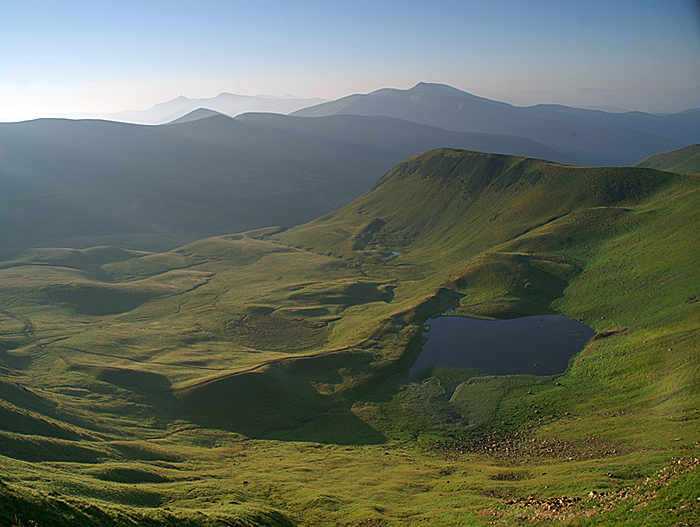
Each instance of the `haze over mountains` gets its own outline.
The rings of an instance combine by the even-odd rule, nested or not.
[[[621,112],[640,111],[659,114],[676,113],[700,106],[700,85],[687,89],[678,89],[666,85],[662,95],[658,87],[650,87],[641,82],[637,82],[632,85],[616,89],[598,89],[585,87],[572,90],[533,90],[499,91],[488,96],[498,100],[506,100],[517,106],[527,106],[537,104],[544,100],[554,104],[565,105],[573,107],[612,112]]]
[[[297,111],[292,115],[314,117],[343,114],[366,115],[384,115],[450,130],[494,133],[526,137],[550,147],[574,159],[575,163],[586,165],[628,165],[650,155],[695,143],[700,135],[700,109],[694,109],[671,115],[657,115],[640,112],[610,113],[597,110],[586,110],[554,105],[540,105],[529,107],[520,107],[475,96],[449,86],[438,84],[420,83],[408,90],[385,88],[366,94],[357,94]]]
[[[199,108],[203,108],[234,117],[246,112],[266,112],[287,114],[308,106],[326,102],[323,98],[299,98],[292,96],[278,97],[262,95],[251,96],[228,93],[224,92],[214,97],[208,98],[197,98],[191,99],[184,96],[180,96],[172,100],[157,104],[146,110],[128,110],[114,113],[74,116],[80,118],[94,118],[141,124],[163,124],[177,119]]]
[[[0,527],[700,527],[700,0],[554,1],[550,0],[324,1],[34,1],[0,3],[0,37],[5,43],[0,81]]]
[[[382,89],[366,95],[355,95],[298,110],[292,116],[270,113],[244,113],[235,118],[201,107],[164,125],[147,126],[107,121],[46,119],[1,125],[0,187],[3,193],[1,247],[6,251],[37,244],[62,244],[81,247],[98,243],[117,243],[133,248],[162,250],[200,237],[278,225],[287,227],[303,223],[345,205],[372,186],[394,164],[411,155],[442,147],[524,156],[578,165],[629,165],[653,155],[696,143],[700,135],[700,108],[671,115],[656,115],[639,112],[611,113],[551,105],[522,108],[478,97],[445,85],[420,83],[410,90]],[[245,106],[273,102],[292,109],[301,99],[276,99],[223,94],[210,100],[234,113]],[[148,117],[154,121],[167,119],[203,102],[182,98],[154,107]]]
[[[660,470],[691,457],[694,469],[665,484],[677,503],[696,502],[698,474],[697,352],[700,348],[697,233],[700,222],[700,154],[697,109],[666,116],[639,113],[615,114],[551,105],[518,108],[439,85],[420,84],[410,90],[382,90],[318,105],[292,114],[244,113],[234,118],[203,107],[158,126],[109,121],[45,119],[0,125],[0,520],[18,526],[17,510],[38,525],[120,526],[341,525],[403,525],[415,518],[437,525],[480,525],[496,507],[502,525],[522,523],[525,496],[541,496],[544,505],[566,501],[569,518],[604,524],[643,524],[649,509],[661,510],[659,525],[697,524],[697,509],[669,509],[669,500],[641,485]],[[419,354],[426,322],[449,309],[452,316],[511,318],[558,313],[580,321],[597,333],[561,375],[486,375],[476,369],[436,366],[418,380],[407,377]],[[601,508],[596,488],[627,509]],[[538,365],[528,353],[512,349],[513,361]],[[381,459],[381,482],[366,479]],[[626,164],[637,166],[571,166],[577,164]]]
[[[227,233],[274,225],[290,226],[303,223],[347,204],[375,183],[392,165],[410,155],[443,146],[568,161],[566,157],[529,139],[489,134],[452,132],[384,117],[334,116],[312,119],[271,114],[246,114],[235,119],[206,110],[200,110],[172,125],[146,126],[105,121],[40,120],[0,125],[0,186],[4,205],[0,210],[0,246],[5,250],[38,244],[81,246],[110,243],[139,248],[164,249],[208,235]]]

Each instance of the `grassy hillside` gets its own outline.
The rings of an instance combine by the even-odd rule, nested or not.
[[[276,225],[290,226],[301,224],[343,206],[359,196],[397,162],[406,157],[439,146],[478,149],[489,152],[534,156],[566,162],[568,158],[531,140],[490,134],[465,134],[379,117],[360,117],[317,119],[292,118],[280,115],[248,115],[238,120],[215,114],[205,118],[159,126],[141,126],[103,121],[42,120],[0,124],[0,140],[5,148],[0,163],[0,250],[6,258],[15,249],[47,245],[79,247],[108,244],[148,250],[166,250],[203,237]]]
[[[700,173],[700,145],[694,144],[671,151],[653,155],[646,158],[634,164],[633,166],[643,168],[649,168],[684,174],[695,174]]]
[[[7,523],[110,525],[412,525],[559,524],[663,525],[697,523],[700,350],[695,234],[700,223],[698,178],[649,169],[572,167],[539,160],[438,149],[401,162],[357,201],[331,214],[293,229],[273,228],[201,240],[163,254],[98,247],[90,249],[37,249],[2,263],[0,271],[0,412],[0,516]],[[583,321],[599,333],[560,376],[482,377],[469,370],[435,368],[427,379],[409,382],[405,374],[419,352],[423,323],[452,306],[454,314],[501,318],[558,312]]]

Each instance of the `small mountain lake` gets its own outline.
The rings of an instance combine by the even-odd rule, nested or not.
[[[444,316],[428,320],[429,331],[423,333],[427,339],[418,358],[408,373],[413,379],[435,366],[472,368],[483,374],[496,375],[524,374],[553,375],[565,372],[572,357],[582,350],[588,340],[595,335],[595,331],[579,322],[560,315],[545,315],[506,320],[486,320],[452,316]]]

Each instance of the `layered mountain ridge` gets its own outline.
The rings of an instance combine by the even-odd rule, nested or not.
[[[421,83],[410,89],[404,90],[386,88],[362,95],[354,95],[296,111],[293,115],[312,117],[342,114],[369,115],[384,115],[450,130],[498,133],[530,138],[574,158],[574,162],[585,165],[629,165],[649,155],[694,143],[700,135],[700,121],[697,109],[665,116],[635,112],[619,114],[554,105],[540,105],[529,107],[518,107],[476,96],[446,85]]]
[[[169,101],[157,104],[147,110],[128,110],[114,113],[91,115],[81,115],[80,118],[94,118],[141,124],[159,125],[178,119],[199,108],[204,108],[233,117],[246,112],[270,112],[287,114],[299,109],[324,102],[326,99],[318,98],[277,97],[260,95],[255,96],[234,94],[224,92],[214,97],[204,98],[190,98],[183,96],[179,96]]]
[[[247,114],[235,119],[203,109],[174,123],[161,126],[145,126],[105,121],[41,120],[0,125],[0,138],[5,150],[0,162],[0,183],[6,205],[0,213],[4,228],[0,236],[3,249],[49,243],[83,247],[93,244],[122,244],[134,248],[164,249],[201,237],[275,225],[290,226],[303,223],[352,201],[384,174],[393,164],[409,155],[445,145],[503,153],[537,156],[566,161],[566,157],[531,140],[488,134],[450,132],[383,117],[334,116],[315,120],[272,114]]]

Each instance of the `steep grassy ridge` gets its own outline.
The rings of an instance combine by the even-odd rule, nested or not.
[[[634,164],[633,166],[643,168],[650,168],[683,174],[693,174],[700,173],[700,145],[694,144],[671,151],[653,155],[646,158]]]
[[[523,518],[544,523],[645,524],[644,507],[662,524],[697,521],[696,491],[699,424],[698,256],[694,238],[700,223],[698,178],[647,169],[571,167],[538,160],[439,149],[401,162],[367,193],[343,209],[294,229],[273,228],[207,239],[161,254],[98,248],[86,250],[36,250],[4,263],[0,272],[0,383],[3,423],[0,434],[2,513],[8,522],[19,509],[30,519],[70,518],[85,524],[124,525],[130,522],[202,525],[261,524],[446,525],[517,524]],[[599,332],[561,377],[479,377],[469,370],[434,369],[431,378],[411,383],[404,376],[418,352],[424,322],[452,306],[456,314],[501,317],[558,312],[581,320]]]
[[[276,225],[291,226],[306,222],[346,204],[365,191],[394,164],[407,156],[440,146],[476,149],[491,152],[533,156],[567,162],[569,158],[531,140],[490,134],[452,132],[384,117],[339,116],[326,119],[308,119],[255,114],[235,119],[220,114],[161,126],[141,126],[103,121],[42,120],[0,124],[0,140],[4,148],[0,164],[0,193],[3,205],[0,209],[0,251],[8,253],[17,248],[46,244],[79,247],[108,244],[159,251],[166,250],[202,237]]]
[[[558,382],[529,387],[527,383],[482,380],[482,389],[458,390],[451,406],[469,420],[483,422],[485,410],[496,430],[518,430],[527,423],[537,425],[536,438],[550,450],[561,440],[578,445],[594,436],[621,447],[619,453],[645,448],[669,457],[671,453],[696,452],[699,357],[697,270],[700,258],[692,246],[700,216],[697,211],[699,192],[697,178],[623,168],[588,169],[562,166],[530,160],[438,150],[401,163],[371,191],[345,209],[280,236],[281,240],[360,261],[389,259],[396,265],[421,268],[425,280],[401,283],[394,292],[399,300],[407,290],[414,299],[417,287],[443,287],[462,294],[456,313],[506,317],[557,311],[582,320],[606,337],[593,342],[574,360],[568,374]],[[441,418],[433,408],[425,416],[429,421],[447,423],[446,411]],[[570,459],[581,455],[573,450]]]

